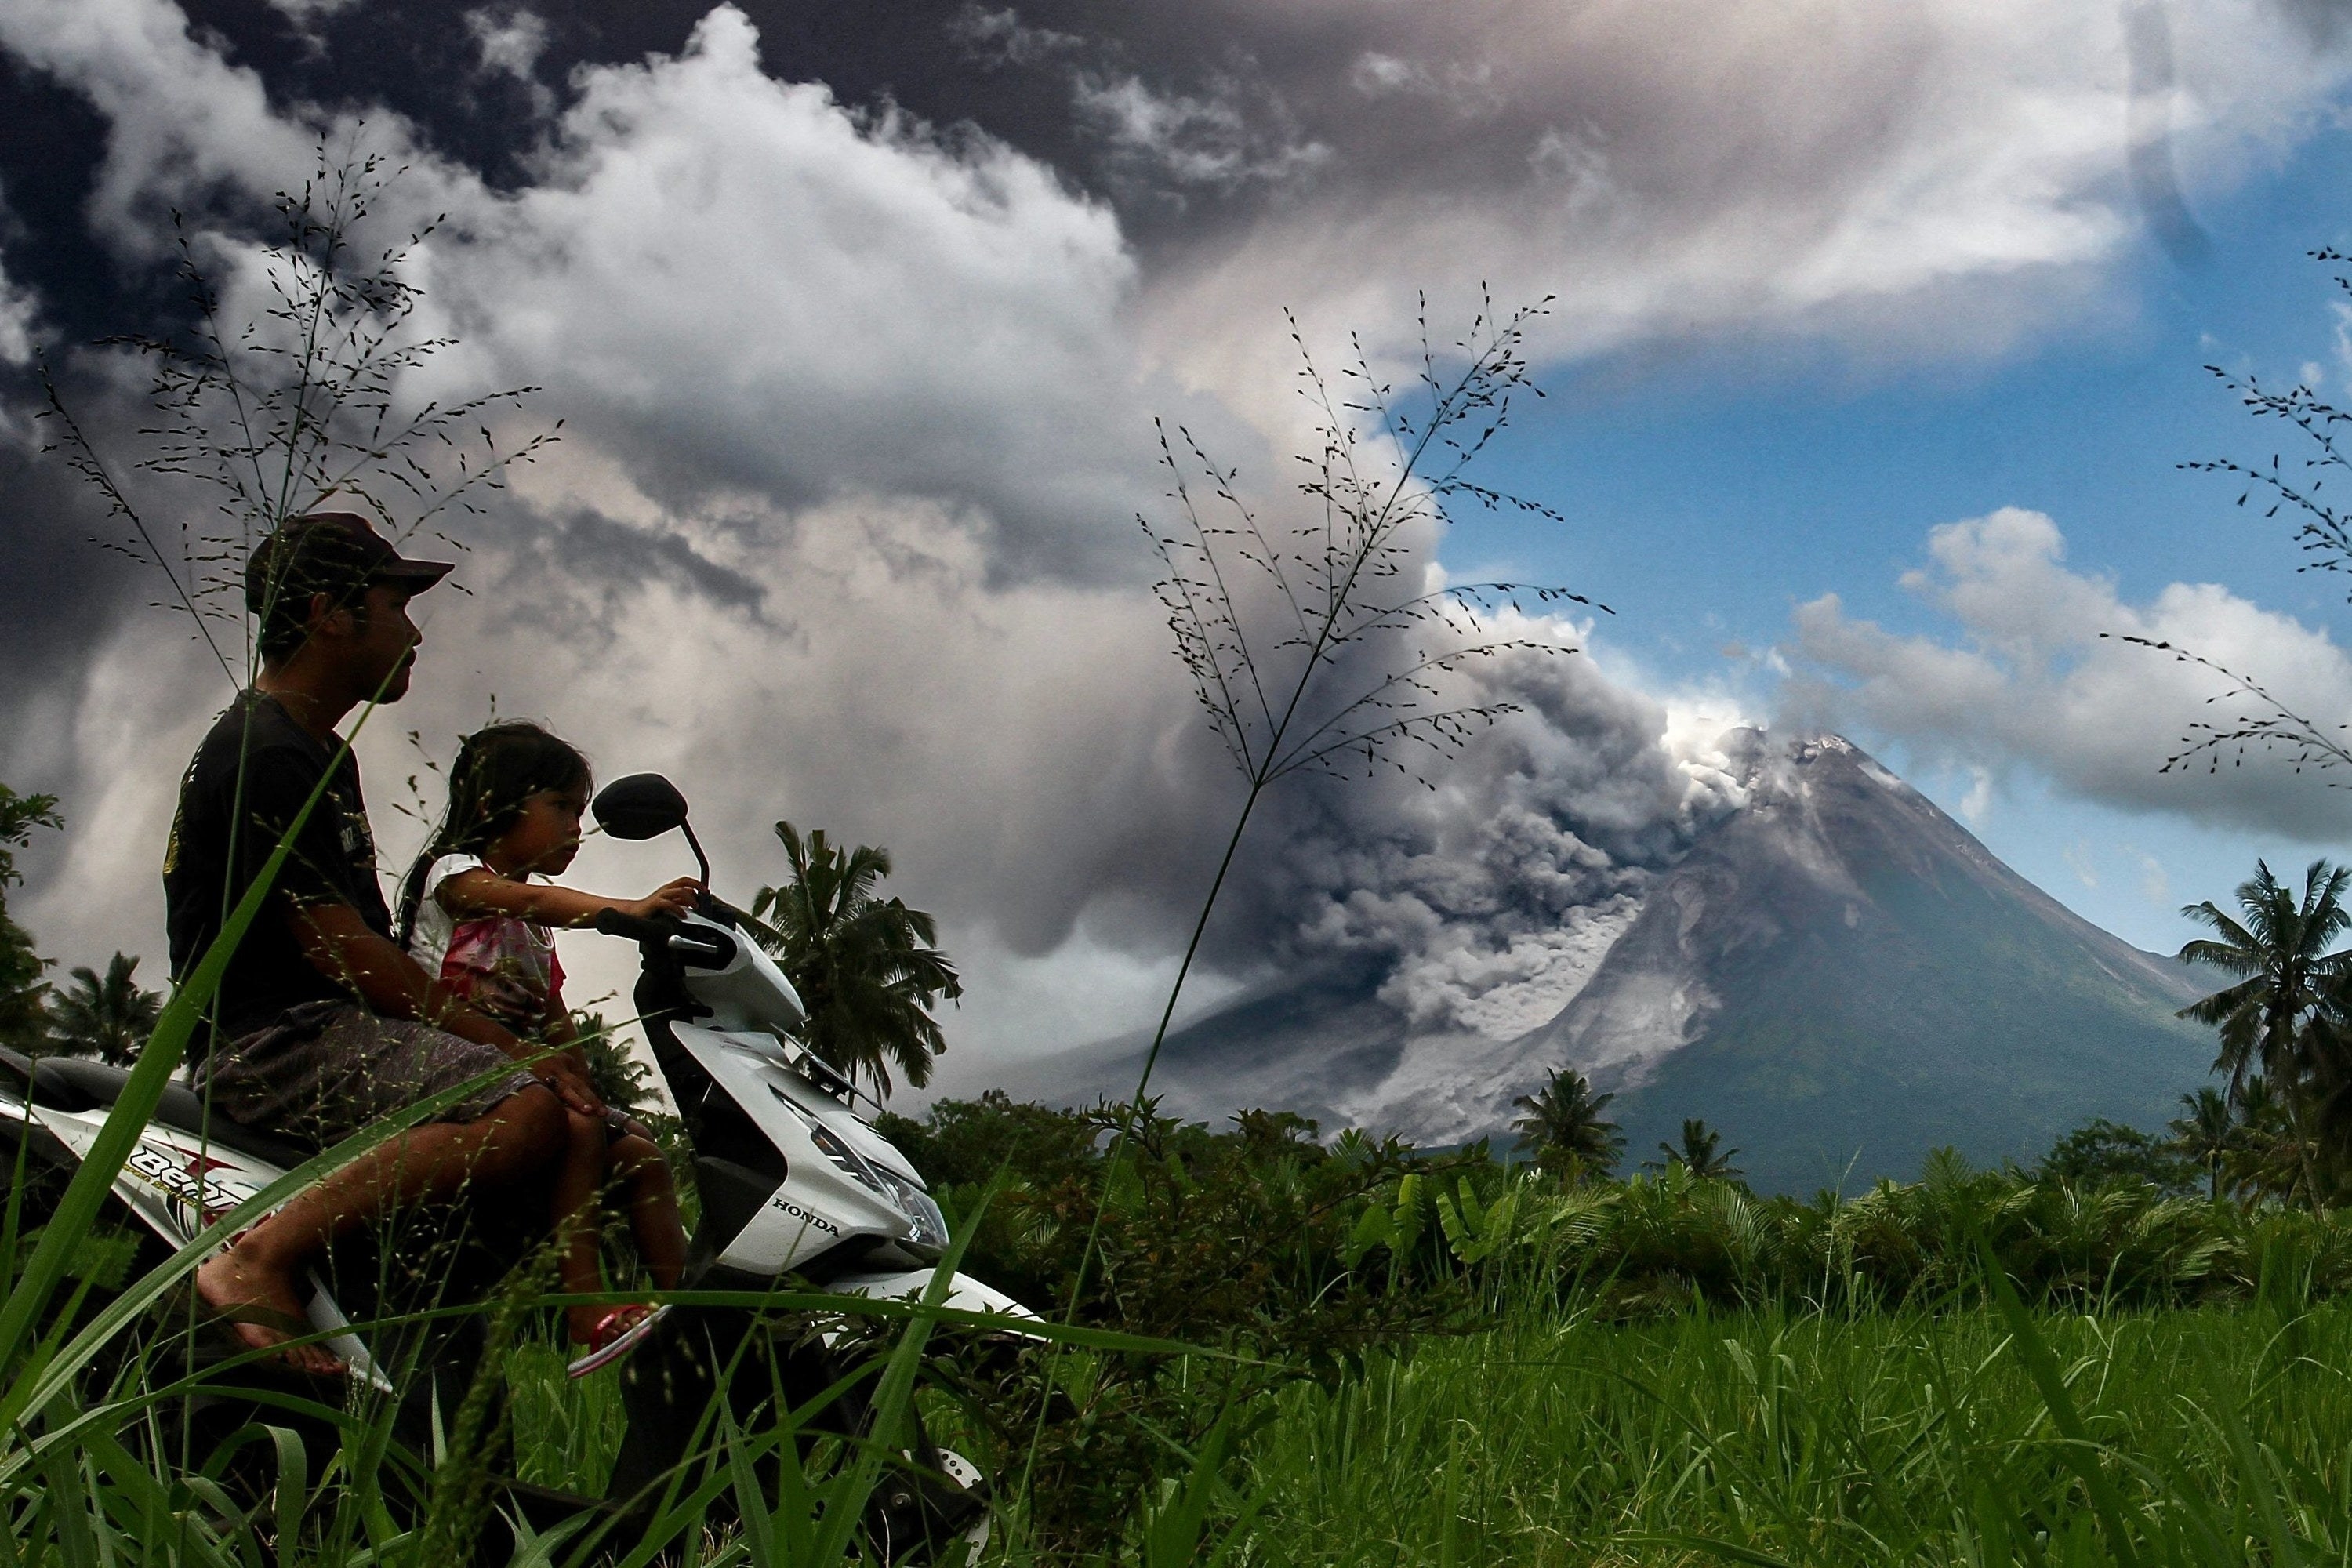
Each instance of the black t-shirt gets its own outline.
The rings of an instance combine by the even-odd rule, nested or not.
[[[380,883],[355,759],[346,753],[341,759],[299,727],[274,698],[248,690],[219,718],[200,746],[184,778],[163,868],[172,976],[181,981],[193,970],[320,780],[333,769],[327,789],[289,851],[267,900],[230,962],[210,1011],[224,1036],[234,1038],[268,1026],[290,1006],[312,1001],[355,998],[303,956],[289,918],[297,906],[338,902],[356,910],[370,927],[389,938],[391,922]]]

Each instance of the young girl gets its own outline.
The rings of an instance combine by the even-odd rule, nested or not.
[[[568,868],[576,852],[591,785],[590,765],[575,749],[536,724],[508,721],[481,730],[462,741],[450,777],[445,819],[402,885],[398,929],[401,942],[449,991],[523,1037],[577,1051],[551,928],[587,925],[607,909],[639,917],[690,910],[698,885],[680,879],[637,900],[607,898],[555,886],[545,879]],[[686,1244],[667,1164],[646,1128],[610,1109],[602,1120],[573,1113],[553,1193],[562,1287],[568,1293],[600,1293],[599,1237],[593,1212],[607,1173],[625,1197],[637,1245],[658,1287],[675,1289],[683,1268]],[[641,1318],[646,1309],[582,1306],[568,1311],[570,1337],[593,1350]]]

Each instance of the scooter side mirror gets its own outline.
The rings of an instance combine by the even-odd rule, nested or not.
[[[677,788],[660,773],[644,773],[615,779],[596,795],[591,807],[596,822],[610,837],[626,840],[651,839],[687,824],[688,805]]]

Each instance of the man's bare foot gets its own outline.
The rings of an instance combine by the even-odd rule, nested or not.
[[[337,1376],[347,1370],[342,1361],[319,1343],[293,1344],[289,1340],[310,1328],[303,1305],[290,1279],[281,1272],[255,1265],[233,1246],[200,1265],[194,1279],[198,1295],[245,1344],[260,1351],[280,1346],[278,1359],[295,1370],[320,1376]]]

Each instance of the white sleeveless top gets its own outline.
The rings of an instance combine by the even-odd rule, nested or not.
[[[562,985],[562,973],[555,955],[552,931],[513,915],[491,915],[457,920],[444,908],[437,894],[445,880],[470,870],[491,870],[478,856],[455,853],[437,859],[427,868],[408,952],[450,992],[519,1033],[536,1033],[544,1026],[550,996]]]

